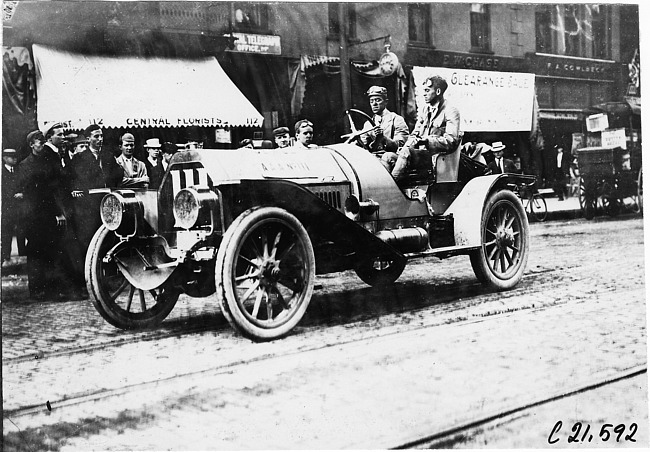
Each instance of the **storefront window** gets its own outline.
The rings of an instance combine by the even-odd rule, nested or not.
[[[490,21],[489,6],[485,4],[471,3],[470,20],[471,46],[473,51],[479,51],[486,52],[490,51],[490,33],[489,35]]]
[[[256,31],[261,32],[269,30],[269,21],[268,4],[262,4],[237,2],[233,4],[233,24],[236,31],[247,31],[252,32]]]
[[[340,33],[339,7],[339,3],[328,3],[328,30],[330,38],[338,38]],[[356,38],[356,12],[355,5],[351,3],[347,3],[343,5],[345,11],[347,11],[348,35],[349,38]]]
[[[607,5],[565,4],[567,5],[539,5],[536,14],[536,52],[589,58],[606,59],[611,59],[611,8]]]
[[[431,43],[430,34],[430,4],[425,4],[418,3],[414,4],[409,4],[408,7],[409,35],[409,40],[412,42],[417,43],[430,44]]]

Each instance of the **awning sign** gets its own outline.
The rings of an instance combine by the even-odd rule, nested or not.
[[[232,37],[236,38],[234,45],[234,50],[238,52],[281,55],[281,40],[280,36],[270,35],[251,34],[241,33],[232,33]]]
[[[229,78],[214,57],[197,60],[179,60],[175,59],[91,56],[70,53],[35,44],[33,48],[38,94],[37,115],[39,126],[42,130],[54,122],[63,123],[67,129],[82,129],[91,124],[97,124],[103,127],[187,127],[192,126],[226,128],[238,126],[260,127],[263,123],[263,117]]]
[[[416,99],[418,111],[422,111],[425,103],[422,88],[422,84],[427,77],[437,75],[444,77],[449,85],[444,97],[459,110],[461,119],[461,131],[472,132],[491,131],[495,132],[508,131],[528,131],[532,130],[535,81],[535,74],[470,70],[462,69],[423,67],[413,67]]]

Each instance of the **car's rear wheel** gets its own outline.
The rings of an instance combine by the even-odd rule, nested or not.
[[[158,287],[148,290],[143,290],[131,284],[120,269],[120,261],[128,260],[137,250],[126,248],[116,253],[112,258],[105,262],[106,255],[118,242],[117,235],[102,225],[95,234],[89,246],[89,250],[86,256],[85,271],[88,292],[93,304],[102,317],[113,326],[123,329],[131,329],[148,328],[158,325],[167,317],[174,307],[180,295],[180,290],[172,285],[169,278]]]
[[[235,330],[254,340],[271,340],[287,334],[299,323],[308,306],[313,292],[315,276],[315,260],[311,241],[305,229],[296,217],[283,209],[271,207],[262,207],[248,210],[240,215],[227,230],[218,251],[215,272],[218,298],[224,315]]]
[[[484,205],[481,226],[482,245],[470,254],[471,264],[477,278],[484,284],[502,290],[511,288],[517,284],[523,275],[528,258],[529,240],[529,228],[526,215],[522,205],[514,194],[506,189],[492,193]]]
[[[400,262],[392,260],[387,260],[379,258],[363,260],[356,265],[354,269],[359,278],[368,285],[373,286],[383,286],[391,284],[399,278],[405,267],[405,261]]]

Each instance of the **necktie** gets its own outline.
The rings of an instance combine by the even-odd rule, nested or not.
[[[501,173],[503,173],[502,159],[500,158],[498,158],[497,161],[497,165]]]

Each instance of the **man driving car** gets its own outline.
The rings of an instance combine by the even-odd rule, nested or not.
[[[405,143],[409,133],[408,127],[403,117],[386,109],[388,101],[387,88],[379,86],[371,86],[366,94],[369,99],[369,103],[373,114],[374,128],[368,121],[364,124],[363,129],[371,129],[369,132],[360,136],[365,148],[373,152],[384,151],[394,153]]]

